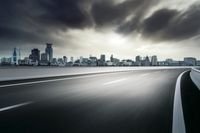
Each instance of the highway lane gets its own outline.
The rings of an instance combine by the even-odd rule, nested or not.
[[[172,125],[173,103],[176,80],[179,74],[186,69],[167,69],[165,70],[147,70],[101,74],[68,78],[61,80],[17,85],[5,87],[0,87],[0,131],[5,132],[36,133],[40,132],[79,133],[95,133],[110,133],[112,132],[125,133],[129,132],[144,133],[150,132],[155,133],[171,133],[172,129]]]

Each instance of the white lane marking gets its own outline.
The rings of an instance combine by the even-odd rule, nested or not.
[[[127,80],[126,78],[122,78],[124,79],[120,79],[108,82],[103,84],[104,85],[108,85],[120,82]]]
[[[26,102],[14,105],[2,108],[0,108],[0,112],[1,112],[12,109],[16,108],[30,104],[34,103],[31,101],[28,102]]]
[[[94,77],[99,76],[111,74],[117,74],[115,73],[109,73],[105,74],[101,74],[95,75],[90,75],[77,77],[73,77],[69,78],[71,77],[66,78],[56,79],[48,80],[36,81],[28,82],[20,83],[10,84],[4,85],[0,85],[0,88],[10,87],[15,86],[27,85],[34,84],[43,83],[52,82],[61,81],[73,79],[78,79]],[[125,70],[124,73],[126,73]]]
[[[181,73],[177,79],[175,91],[174,101],[173,116],[173,120],[172,133],[186,133],[186,131],[184,119],[182,104],[181,93],[181,77],[182,77],[184,73],[189,72],[187,71],[183,71],[185,72]]]

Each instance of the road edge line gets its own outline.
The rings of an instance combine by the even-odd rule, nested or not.
[[[0,107],[0,112],[2,112],[12,109],[16,108],[27,105],[34,103],[35,102],[30,101],[28,102],[26,102],[22,103],[9,106],[1,108]]]

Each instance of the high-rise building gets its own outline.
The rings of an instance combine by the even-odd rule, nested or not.
[[[34,48],[34,50],[33,48],[29,57],[29,59],[30,59],[35,62],[38,61],[40,61],[40,50],[36,48]]]
[[[100,57],[99,64],[97,65],[101,66],[105,66],[106,62],[106,57],[103,53]]]
[[[1,65],[11,65],[12,59],[13,58],[8,58],[4,57],[2,58],[1,59]]]
[[[106,61],[106,57],[103,53],[100,58],[101,61],[104,62]]]
[[[146,66],[150,66],[150,64],[151,64],[148,56],[146,56],[143,61],[143,65]]]
[[[48,61],[48,57],[47,53],[42,53],[41,56],[41,61],[46,62]]]
[[[113,58],[114,60],[113,55],[111,55],[110,60],[112,62],[113,62]]]
[[[15,65],[19,64],[18,63],[18,55],[17,48],[14,48],[13,50],[12,59],[12,63]]]
[[[90,56],[89,60],[90,58],[89,62],[90,61],[89,65],[92,66],[97,66],[97,58],[92,56]]]
[[[112,65],[115,66],[119,65],[120,61],[119,59],[113,57],[113,55],[111,55],[110,60],[111,63],[112,61]]]
[[[137,66],[141,66],[142,60],[142,58],[138,55],[137,57],[136,55],[135,62],[136,67]]]
[[[63,59],[64,63],[67,63],[67,57],[65,56],[63,56]]]
[[[157,66],[158,65],[157,60],[157,56],[155,55],[151,57],[151,65],[153,66]]]
[[[48,43],[47,42],[45,52],[47,55],[47,60],[50,62],[54,61],[53,60],[53,50],[52,45],[54,44]]]

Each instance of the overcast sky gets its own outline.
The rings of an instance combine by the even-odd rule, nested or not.
[[[46,42],[52,42],[54,45],[54,55],[57,57],[61,57],[62,55],[79,57],[80,56],[84,56],[88,57],[89,55],[100,56],[100,54],[106,54],[108,57],[111,54],[121,59],[128,58],[133,58],[137,55],[145,56],[148,55],[158,55],[160,60],[167,58],[181,59],[186,56],[194,56],[200,59],[200,4],[199,0],[1,0],[0,7],[0,56],[10,56],[13,48],[17,47],[21,48],[23,57],[27,55],[32,48],[39,48],[43,53]]]

